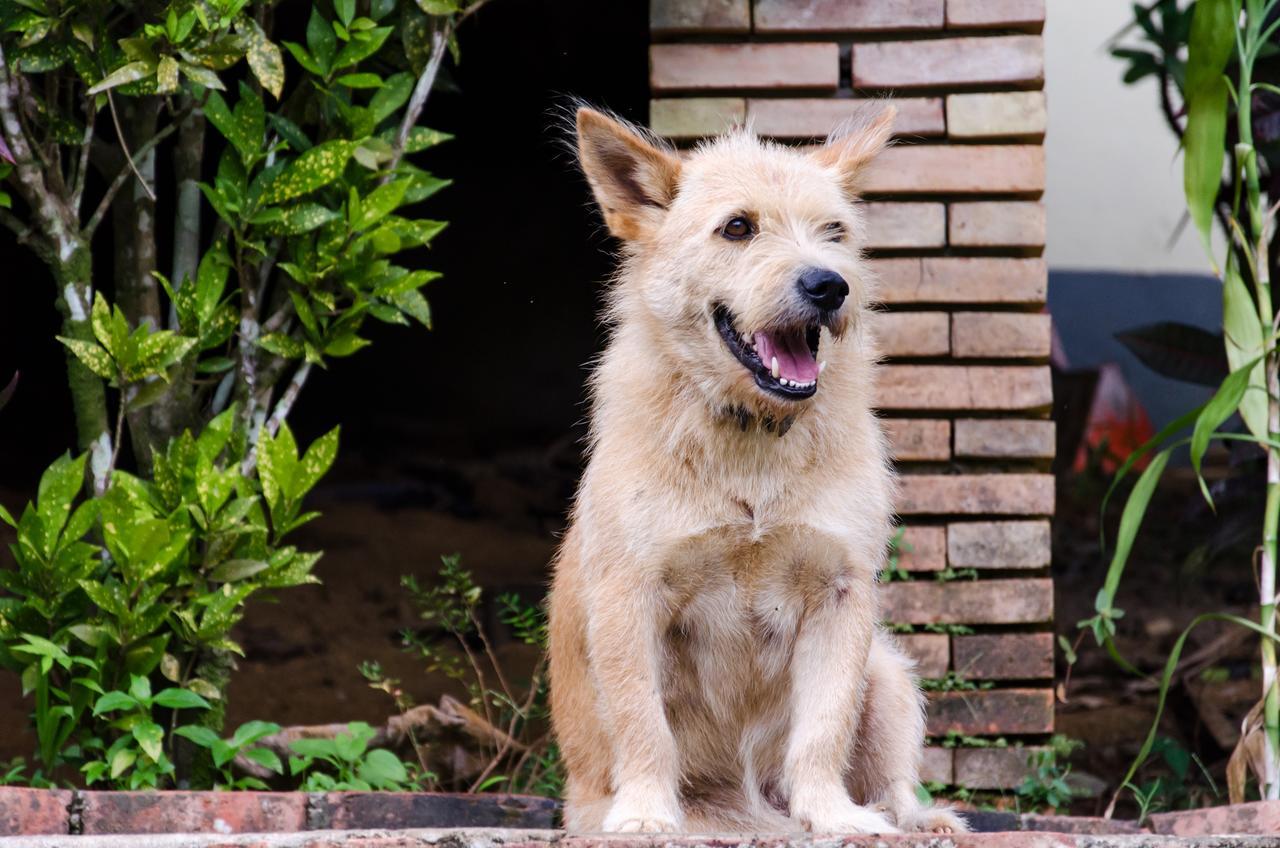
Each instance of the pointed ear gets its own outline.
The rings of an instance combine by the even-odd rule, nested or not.
[[[843,188],[850,195],[857,195],[862,187],[871,162],[889,143],[896,114],[896,108],[890,105],[864,120],[856,120],[849,126],[831,136],[826,144],[811,154],[819,163],[836,170]]]
[[[636,239],[655,226],[674,197],[680,172],[680,162],[675,154],[654,144],[638,131],[602,113],[582,107],[576,115],[579,160],[611,233],[624,240]]]

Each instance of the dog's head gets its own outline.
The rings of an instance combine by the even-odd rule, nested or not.
[[[747,131],[737,131],[698,147],[684,158],[643,132],[587,107],[577,112],[578,157],[611,232],[623,242],[629,268],[617,294],[621,321],[637,320],[653,326],[651,367],[669,369],[673,378],[695,381],[714,403],[787,414],[805,404],[820,390],[821,374],[838,340],[854,325],[868,300],[860,251],[864,231],[856,201],[859,184],[870,162],[889,140],[894,111],[888,108],[808,153],[761,141]]]

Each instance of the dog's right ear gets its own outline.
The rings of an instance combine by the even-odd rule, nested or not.
[[[656,227],[675,194],[680,172],[680,161],[675,154],[656,145],[639,132],[604,114],[588,108],[579,108],[576,117],[579,160],[611,232],[622,240],[635,240]]]

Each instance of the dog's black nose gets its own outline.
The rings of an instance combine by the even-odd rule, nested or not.
[[[849,286],[843,278],[832,270],[820,268],[808,268],[799,277],[798,284],[803,294],[812,304],[825,311],[833,311],[840,308],[849,292]]]

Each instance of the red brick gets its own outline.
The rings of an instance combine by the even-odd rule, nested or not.
[[[939,526],[917,526],[905,527],[903,539],[904,546],[899,556],[899,568],[909,572],[921,572],[942,571],[946,566],[946,528]]]
[[[953,623],[960,624],[1019,624],[1051,622],[1053,613],[1053,585],[1049,578],[1028,579],[979,581],[962,580],[945,582],[926,580],[887,583],[880,587],[884,620],[907,624]]]
[[[1049,314],[956,312],[952,316],[952,353],[959,358],[1027,358],[1048,357],[1050,350],[1050,319]]]
[[[1031,201],[985,201],[952,203],[949,210],[949,243],[955,246],[976,247],[1042,247],[1045,242],[1045,210],[1042,203]]]
[[[81,816],[84,834],[239,833],[300,831],[307,828],[307,797],[304,793],[239,791],[235,792],[189,792],[185,791],[141,792],[92,791],[82,793],[83,805]]]
[[[948,313],[936,312],[908,312],[886,313],[872,313],[870,324],[882,355],[893,357],[919,356],[946,356],[950,350],[949,333],[950,323]]]
[[[990,27],[1013,28],[1020,27],[1039,29],[1045,21],[1045,0],[946,0],[946,26],[951,29]]]
[[[919,778],[922,783],[934,783],[946,785],[953,785],[953,753],[952,749],[936,746],[925,746],[922,759]]]
[[[1038,145],[904,145],[890,148],[877,157],[866,178],[864,189],[868,194],[1010,194],[1040,194],[1045,186],[1044,149]]]
[[[956,522],[948,526],[948,558],[953,567],[1012,569],[1040,568],[1049,565],[1051,560],[1051,537],[1049,521],[990,521],[986,522]]]
[[[1052,633],[1008,633],[955,636],[952,641],[953,666],[963,678],[976,680],[1048,679],[1054,676],[1054,637]]]
[[[897,461],[939,461],[949,459],[951,455],[951,424],[948,420],[932,419],[884,419],[882,423],[890,442],[892,456]]]
[[[1048,366],[891,365],[881,368],[878,401],[879,408],[890,410],[1022,410],[1046,407],[1052,403],[1052,386]]]
[[[1039,91],[999,92],[949,95],[946,106],[948,135],[952,138],[967,139],[1008,138],[1043,138],[1047,122],[1047,110],[1044,92]]]
[[[931,514],[935,515],[952,514],[1052,515],[1054,506],[1054,487],[1052,474],[908,474],[901,477],[897,511],[904,515]],[[953,567],[963,567],[953,556],[949,561]],[[948,545],[954,550],[954,542]]]
[[[945,676],[950,663],[949,638],[946,634],[914,633],[914,634],[897,634],[894,638],[903,651],[916,662],[915,672],[920,678],[935,679]]]
[[[1029,35],[928,40],[867,42],[854,45],[852,63],[854,88],[863,89],[898,89],[902,88],[983,84],[1040,83],[1044,76],[1043,43],[1039,36]]]
[[[790,98],[786,99],[766,98],[750,98],[747,102],[747,114],[756,132],[763,136],[792,139],[809,139],[824,138],[864,108],[877,101],[841,98]],[[945,123],[941,98],[894,98],[893,104],[897,111],[893,132],[898,136],[938,136],[945,133]]]
[[[1054,457],[1056,445],[1054,421],[1048,420],[981,419],[964,419],[955,422],[955,452],[957,457],[982,458],[1004,458],[1047,459]]]
[[[1043,747],[970,748],[955,748],[954,767],[956,784],[971,789],[1016,789],[1031,772],[1028,764],[1029,758]]]
[[[946,241],[946,207],[940,203],[924,203],[868,202],[862,204],[867,232],[866,247],[874,249],[911,248],[933,248],[945,246]]]
[[[676,139],[688,139],[720,134],[734,126],[744,124],[746,119],[746,101],[742,98],[668,98],[650,100],[650,127],[659,135]]]
[[[650,29],[656,34],[715,33],[747,33],[750,28],[750,15],[749,0],[650,0]]]
[[[765,44],[659,44],[650,46],[650,85],[653,92],[692,91],[715,89],[835,89],[838,83],[839,61],[837,44],[832,43],[769,43]]]
[[[69,816],[68,807],[72,799],[72,793],[64,790],[50,790],[5,786],[0,788],[0,836],[68,834],[69,830]]]
[[[966,735],[1036,734],[1053,732],[1053,691],[1048,688],[947,692],[931,694],[928,712],[927,731],[930,736],[943,736],[949,731],[957,731]],[[958,761],[955,775],[958,783],[965,784]]]
[[[886,304],[969,303],[1043,304],[1047,288],[1047,268],[1043,259],[1026,259],[971,257],[929,257],[925,258],[884,258],[872,260],[871,267],[878,279],[878,296]]]
[[[945,24],[944,0],[755,0],[755,30],[762,33],[775,32],[840,32],[927,29],[940,29]]]
[[[1280,801],[1262,801],[1256,802],[1167,813],[1153,814],[1149,820],[1149,826],[1155,833],[1182,837],[1199,836],[1213,836],[1225,834],[1265,834],[1270,835],[1280,833]]]
[[[1042,833],[1065,834],[1077,834],[1093,836],[1101,836],[1127,834],[1147,834],[1151,832],[1134,821],[1121,819],[1085,816],[1055,815],[1025,813],[1020,816],[1022,830]],[[1028,751],[1035,750],[1027,747]]]

